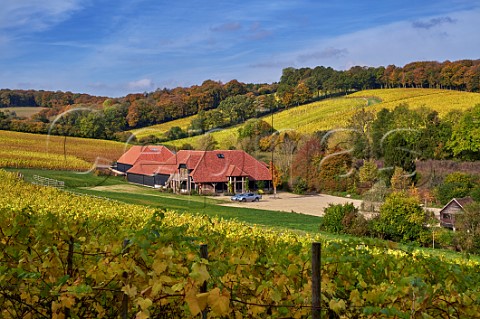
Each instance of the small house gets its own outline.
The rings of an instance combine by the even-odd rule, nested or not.
[[[449,228],[455,230],[455,216],[464,212],[464,207],[474,201],[471,197],[466,197],[464,198],[454,198],[441,209],[440,214],[440,223],[442,227]]]

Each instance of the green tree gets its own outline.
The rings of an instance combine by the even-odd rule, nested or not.
[[[422,129],[417,143],[417,151],[421,159],[444,159],[450,156],[450,150],[446,147],[452,133],[452,126],[448,121],[440,119],[437,111],[430,111],[426,116],[425,121],[425,125]]]
[[[245,120],[254,116],[256,112],[254,103],[255,99],[248,95],[237,95],[235,96],[231,96],[222,101],[219,106],[219,109],[226,114],[230,120],[231,124],[244,122]]]
[[[371,160],[365,161],[363,165],[359,170],[359,179],[361,183],[365,183],[366,184],[370,187],[374,184],[378,177],[378,169],[377,165],[373,159]]]
[[[206,112],[203,110],[202,110],[198,112],[197,116],[192,119],[190,125],[190,130],[196,133],[203,133],[206,129],[206,123],[207,119],[206,116]]]
[[[105,121],[105,133],[108,138],[112,138],[115,133],[123,131],[127,128],[128,124],[126,118],[128,111],[128,106],[124,104],[116,104],[105,107],[103,110]],[[105,101],[111,101],[110,99]]]
[[[480,203],[476,202],[464,206],[464,212],[456,215],[455,224],[457,230],[456,235],[457,241],[463,250],[473,253],[480,253]]]
[[[187,135],[180,127],[176,126],[173,127],[172,126],[166,134],[166,138],[169,140],[174,140],[186,137]]]
[[[209,133],[205,134],[198,140],[197,147],[198,150],[210,151],[216,149],[218,143],[215,139],[212,134],[207,134]]]
[[[423,226],[426,216],[417,198],[408,196],[405,192],[394,192],[388,196],[380,209],[380,215],[375,227],[376,229],[384,238],[396,241],[417,241],[425,230]]]
[[[86,115],[81,117],[79,123],[79,128],[81,136],[89,138],[105,138],[105,118],[103,114],[99,112],[92,111],[87,113]]]
[[[204,127],[206,131],[224,126],[226,123],[225,117],[223,112],[222,111],[218,109],[213,109],[215,110],[210,110],[205,113],[205,116]]]
[[[470,110],[465,112],[456,125],[454,125],[452,135],[450,140],[448,146],[453,152],[454,156],[458,157],[465,160],[480,160],[480,104],[478,104]]]
[[[352,155],[356,158],[364,159],[368,159],[373,156],[372,149],[371,130],[371,126],[374,120],[375,116],[373,112],[367,111],[363,108],[361,110],[356,112],[349,121],[348,128],[352,130],[349,135],[349,142],[353,148]]]
[[[458,172],[448,174],[442,184],[439,185],[435,190],[436,198],[444,205],[448,203],[452,198],[462,198],[468,196],[472,190],[473,190],[477,183],[475,176],[466,173]]]

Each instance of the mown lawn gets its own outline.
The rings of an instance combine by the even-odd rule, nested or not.
[[[64,181],[66,190],[73,192],[103,197],[127,203],[143,205],[168,210],[173,210],[185,213],[200,214],[227,219],[235,219],[242,222],[277,228],[286,228],[292,230],[307,232],[318,232],[321,217],[311,216],[302,214],[243,208],[221,206],[222,199],[227,201],[229,197],[219,197],[219,200],[196,195],[178,195],[170,193],[164,193],[150,188],[132,185],[128,183],[121,177],[96,176],[92,174],[80,174],[72,172],[26,169],[10,169],[10,171],[21,172],[27,181],[33,182],[33,175],[37,175]],[[98,186],[110,186],[112,185],[124,185],[129,187],[124,191],[111,191],[99,188]]]

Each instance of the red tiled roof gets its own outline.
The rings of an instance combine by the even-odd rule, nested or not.
[[[252,156],[241,150],[217,150],[213,151],[180,151],[166,162],[166,164],[176,164],[177,168],[181,164],[185,164],[189,170],[192,170],[190,174],[196,183],[217,182],[226,182],[230,176],[243,177],[247,177],[251,180],[271,180],[271,175],[267,165],[257,160]]]
[[[133,146],[119,158],[117,162],[119,163],[133,165],[138,161],[143,160],[160,162],[161,163],[165,162],[174,155],[169,149],[164,146],[158,146],[150,145],[148,146]]]
[[[141,175],[152,176],[156,174],[158,169],[161,164],[161,163],[154,161],[138,160],[127,172],[127,173],[132,174],[137,174]]]
[[[177,169],[180,164],[186,164],[189,169],[192,169],[196,166],[203,155],[204,151],[184,150],[180,150],[166,161],[165,164],[167,165],[171,165],[176,166]]]
[[[219,182],[227,182],[229,177],[247,177],[251,180],[271,180],[271,174],[266,164],[257,160],[247,153],[241,150],[226,150],[204,151],[181,150],[177,153],[172,155],[166,160],[162,162],[155,160],[145,160],[139,155],[136,163],[127,173],[148,175],[161,174],[169,175],[177,172],[181,165],[185,165],[190,172],[194,182],[198,183]],[[145,150],[142,154],[146,154]]]

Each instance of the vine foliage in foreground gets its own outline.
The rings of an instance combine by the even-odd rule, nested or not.
[[[239,223],[170,212],[156,212],[147,208],[68,194],[58,190],[25,184],[12,174],[0,173],[0,318],[113,318],[123,316],[130,318],[185,318],[197,316],[205,309],[209,318],[282,318],[286,317],[307,318],[311,312],[311,257],[310,246],[313,241],[322,241],[322,317],[359,318],[476,318],[480,312],[479,263],[459,257],[455,260],[440,256],[430,256],[414,251],[402,251],[378,241],[326,241],[320,237],[302,236],[286,232],[281,233]],[[208,260],[200,258],[199,244],[208,244]],[[206,293],[199,290],[207,282]]]

